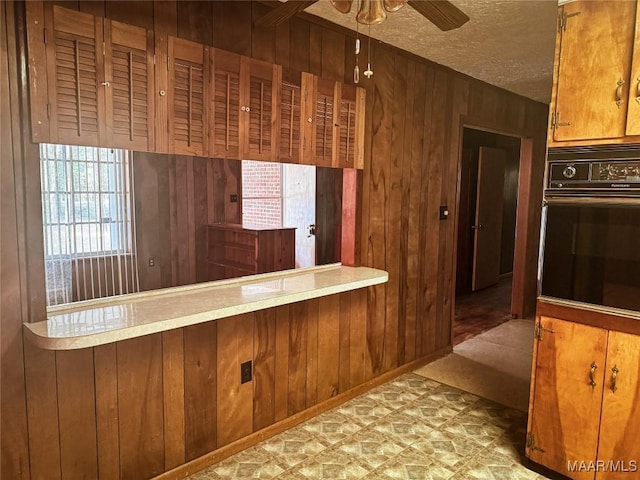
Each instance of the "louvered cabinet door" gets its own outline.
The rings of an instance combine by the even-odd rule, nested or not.
[[[216,49],[213,49],[213,55],[210,92],[213,97],[209,105],[210,109],[211,128],[210,139],[210,152],[211,157],[241,159],[240,136],[240,81],[241,55]]]
[[[168,52],[169,76],[168,126],[169,130],[169,152],[180,154],[204,156],[208,155],[208,97],[209,75],[209,48],[197,43],[169,36]]]
[[[45,22],[47,45],[46,52],[50,118],[50,137],[52,142],[80,145],[100,145],[100,131],[105,124],[103,116],[104,108],[104,65],[102,51],[103,34],[102,19],[91,15],[45,4]]]
[[[331,81],[317,79],[317,87],[315,93],[315,100],[313,104],[312,127],[313,132],[311,140],[312,144],[312,158],[310,163],[317,166],[332,167],[333,161],[335,107],[338,103],[336,96],[336,83]]]
[[[365,93],[363,89],[349,85],[337,83],[336,88],[336,96],[339,100],[334,128],[332,166],[342,168],[363,168],[364,126],[364,115]]]
[[[309,74],[284,70],[281,74],[279,83],[280,87],[279,131],[278,146],[278,160],[282,162],[291,163],[301,163],[303,119],[301,108],[302,93],[302,84],[304,76]]]
[[[102,142],[111,146],[136,150],[149,151],[154,149],[153,136],[154,131],[153,114],[153,77],[154,73],[153,58],[154,48],[152,32],[145,29],[105,19],[105,77],[109,85],[105,88],[106,104],[107,142]]]
[[[240,110],[241,138],[244,159],[276,161],[277,155],[276,148],[277,140],[278,110],[279,100],[279,85],[278,80],[280,66],[242,56],[241,63],[241,106]]]

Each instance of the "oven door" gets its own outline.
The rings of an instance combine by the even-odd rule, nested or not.
[[[636,199],[620,199],[616,200],[591,198],[577,199],[548,199],[543,210],[543,234],[541,248],[541,261],[539,273],[539,286],[541,296],[640,312],[640,202]]]

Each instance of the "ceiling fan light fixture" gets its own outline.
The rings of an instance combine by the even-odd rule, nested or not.
[[[344,14],[349,13],[351,10],[353,2],[353,0],[330,0],[334,8],[340,12]]]
[[[376,25],[381,23],[385,20],[387,15],[383,4],[383,0],[361,0],[360,7],[356,16],[357,23],[368,25]]]
[[[386,11],[391,13],[392,12],[398,11],[400,9],[405,5],[406,5],[408,0],[383,0],[383,4]]]

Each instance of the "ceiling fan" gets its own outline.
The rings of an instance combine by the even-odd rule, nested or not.
[[[330,0],[332,5],[339,11],[346,14],[350,12],[354,3],[360,6],[356,15],[356,21],[361,24],[372,25],[378,24],[385,20],[388,12],[395,12],[407,4],[434,24],[441,30],[446,31],[459,28],[469,20],[468,16],[449,1],[443,0]],[[288,0],[260,18],[255,22],[255,26],[272,27],[284,22],[317,2],[319,0]]]

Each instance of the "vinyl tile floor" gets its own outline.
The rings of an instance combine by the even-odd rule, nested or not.
[[[410,372],[337,407],[191,476],[191,480],[236,479],[375,479],[386,480],[397,479],[528,480],[548,478],[525,467],[524,450],[526,414]]]

